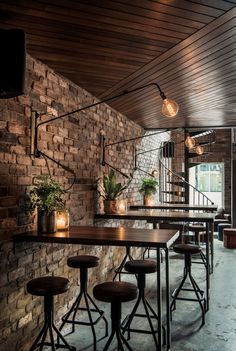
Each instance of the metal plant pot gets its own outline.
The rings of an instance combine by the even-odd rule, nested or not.
[[[143,204],[147,206],[150,206],[154,204],[154,197],[151,195],[145,195],[143,198]]]
[[[41,233],[48,233],[48,234],[57,232],[56,231],[56,211],[52,211],[52,212],[48,214],[47,212],[43,211],[38,211],[38,232]]]

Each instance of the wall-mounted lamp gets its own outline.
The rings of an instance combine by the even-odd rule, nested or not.
[[[89,105],[70,112],[57,117],[52,118],[42,122],[38,122],[40,115],[36,113],[32,113],[31,128],[31,154],[35,157],[40,157],[41,155],[47,158],[56,163],[63,168],[68,171],[74,173],[70,168],[65,166],[59,162],[50,157],[46,154],[41,151],[38,147],[38,133],[39,129],[42,125],[47,124],[75,113],[80,112],[98,105],[104,103],[111,101],[118,98],[140,90],[144,89],[148,87],[153,86],[157,88],[162,99],[163,99],[163,103],[162,112],[165,116],[170,117],[174,117],[178,112],[178,105],[175,101],[168,99],[157,83],[151,83],[131,90],[127,90],[117,95]],[[105,158],[102,164],[106,164]]]
[[[151,172],[151,173],[154,178],[157,178],[159,174],[159,171],[155,169]]]
[[[129,176],[110,164],[106,161],[106,148],[116,145],[121,144],[128,142],[131,142],[149,137],[155,136],[156,135],[161,134],[168,130],[163,130],[154,133],[128,139],[121,140],[116,142],[106,144],[105,141],[106,140],[103,131],[101,131],[101,159],[100,163],[104,166],[106,165],[113,169],[119,173],[123,176],[127,178],[133,177],[133,173],[129,175]],[[141,154],[146,154],[144,153],[155,151],[159,149],[162,149],[164,147],[160,147],[158,148],[157,148],[141,152],[137,154],[136,150],[134,148],[134,164],[133,171],[139,170],[140,171],[146,174],[151,177],[157,177],[159,174],[158,170],[155,169],[150,173],[142,169],[137,166],[137,156]]]

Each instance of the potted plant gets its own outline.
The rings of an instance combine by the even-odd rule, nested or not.
[[[144,205],[149,205],[153,204],[153,195],[157,192],[158,182],[155,178],[151,178],[143,178],[141,182],[141,186],[139,190],[139,191],[143,196],[143,201]]]
[[[37,209],[38,221],[38,231],[42,233],[52,233],[56,232],[56,211],[60,211],[65,210],[65,202],[62,196],[67,192],[60,183],[55,180],[48,175],[43,175],[41,176],[37,176],[34,180],[34,188],[30,192],[27,198],[27,206],[28,210],[32,213]]]
[[[114,213],[125,212],[126,208],[125,204],[125,200],[119,200],[119,198],[123,191],[128,188],[129,185],[131,181],[131,177],[124,185],[117,181],[116,175],[114,171],[115,170],[111,170],[108,175],[104,175],[102,183],[99,190],[100,195],[103,197],[104,201],[104,212],[110,214]]]

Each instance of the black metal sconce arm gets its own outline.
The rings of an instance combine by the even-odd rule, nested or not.
[[[150,83],[130,90],[126,90],[119,94],[105,99],[89,105],[61,115],[41,122],[37,122],[40,116],[37,112],[32,112],[31,129],[31,153],[34,157],[38,158],[42,155],[63,168],[69,172],[71,172],[75,177],[75,172],[68,167],[63,165],[38,149],[38,135],[39,129],[42,125],[47,124],[75,113],[81,112],[101,104],[106,103],[118,98],[129,94],[146,88],[151,86],[155,86],[158,90],[162,99],[166,99],[165,95],[157,83]],[[102,153],[102,157],[101,164],[105,166],[105,164],[114,169],[127,178],[128,176],[111,165],[105,161],[105,148],[112,145],[122,143],[127,141],[131,141],[139,139],[146,137],[146,136],[139,137],[133,138],[127,140],[119,141],[115,143],[105,145],[105,139],[103,140]],[[153,133],[156,134],[158,133]]]

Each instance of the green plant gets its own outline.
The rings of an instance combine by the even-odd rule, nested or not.
[[[157,180],[154,178],[142,178],[141,182],[141,186],[139,190],[140,193],[145,196],[149,196],[155,194],[157,192],[157,188],[159,184]]]
[[[127,189],[131,181],[131,177],[125,184],[122,185],[121,183],[117,182],[116,175],[114,171],[115,170],[111,170],[108,175],[104,175],[102,185],[100,190],[99,191],[100,195],[106,200],[116,200],[121,194],[125,189]]]
[[[40,211],[44,211],[48,214],[55,210],[61,210],[65,209],[65,202],[62,196],[67,192],[60,183],[53,179],[48,175],[41,175],[43,176],[38,176],[34,179],[34,183],[35,187],[31,190],[27,197],[26,204],[26,208],[32,213],[36,208]]]

